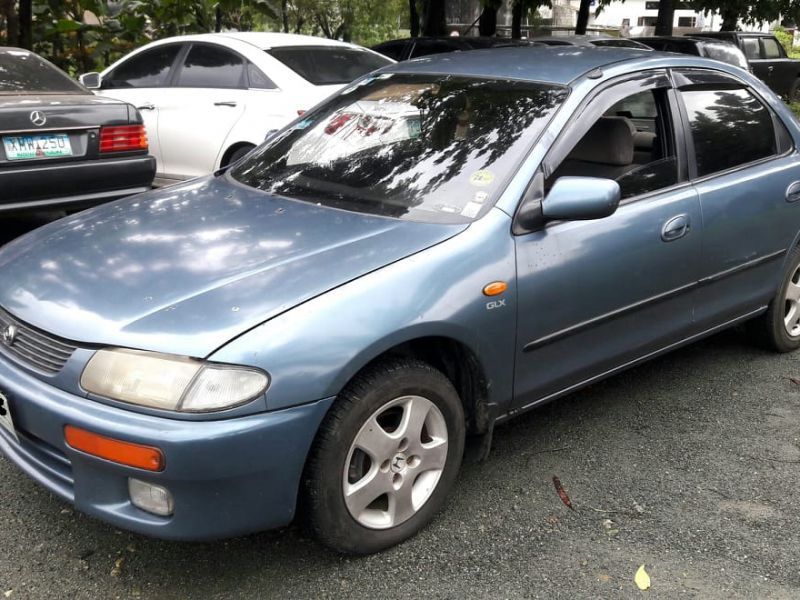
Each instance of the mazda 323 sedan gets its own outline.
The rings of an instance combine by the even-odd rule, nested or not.
[[[414,535],[440,510],[456,478],[467,442],[485,454],[494,424],[675,347],[747,320],[756,334],[780,352],[800,346],[800,129],[784,105],[761,83],[742,69],[699,58],[614,48],[510,48],[440,56],[388,67],[355,82],[224,172],[90,210],[35,231],[0,250],[0,449],[11,462],[78,509],[119,527],[173,540],[218,538],[286,525],[301,506],[303,519],[323,542],[341,552],[376,552]]]

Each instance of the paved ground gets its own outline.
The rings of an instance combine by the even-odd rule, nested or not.
[[[466,465],[449,506],[430,528],[403,546],[372,557],[353,559],[333,555],[306,538],[298,527],[214,544],[166,543],[124,533],[73,512],[0,457],[0,593],[9,598],[443,598],[485,597],[598,598],[800,598],[800,374],[800,355],[773,355],[750,346],[740,332],[729,332],[650,363],[517,419],[497,430],[493,455],[483,464]],[[634,571],[644,563],[653,581],[650,592],[640,592],[633,583]],[[570,511],[559,498],[551,480],[558,475],[576,510]]]

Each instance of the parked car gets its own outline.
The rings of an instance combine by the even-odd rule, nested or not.
[[[163,538],[217,538],[286,525],[301,497],[310,527],[323,542],[342,552],[365,553],[387,548],[418,532],[442,506],[457,476],[467,440],[477,456],[487,452],[495,424],[660,354],[744,321],[777,351],[800,347],[800,126],[787,107],[754,76],[714,60],[626,49],[570,48],[506,48],[491,52],[459,53],[391,66],[359,80],[301,117],[228,170],[127,201],[102,206],[36,230],[0,249],[0,409],[0,448],[10,461],[78,509],[121,528]]]
[[[624,38],[601,35],[560,35],[558,36],[537,36],[531,39],[532,41],[550,46],[584,46],[607,47],[624,48],[644,50],[651,50],[651,48],[641,43],[628,38]]]
[[[58,207],[78,208],[149,190],[155,173],[155,161],[148,153],[148,143],[141,116],[133,107],[123,102],[96,97],[49,62],[31,52],[17,48],[0,47],[0,214]]]
[[[501,47],[526,46],[535,45],[535,43],[528,40],[517,40],[499,37],[489,37],[452,36],[448,37],[424,37],[408,38],[386,41],[372,47],[373,50],[397,61],[402,61],[437,54],[444,53]]]
[[[100,95],[130,102],[143,112],[152,150],[157,159],[157,183],[165,184],[210,173],[241,158],[271,134],[344,85],[375,69],[391,64],[391,60],[367,49],[334,40],[292,34],[248,32],[212,34],[172,37],[146,45],[116,62],[100,74],[93,73],[82,76],[81,81]]]
[[[704,38],[669,36],[659,36],[657,37],[638,37],[633,39],[646,45],[655,50],[694,55],[721,61],[751,71],[748,61],[744,54],[736,45],[729,41]]]
[[[761,79],[777,94],[793,102],[800,101],[800,61],[788,57],[783,47],[772,34],[756,32],[701,32],[691,36],[728,41],[740,48],[745,55],[755,75]]]

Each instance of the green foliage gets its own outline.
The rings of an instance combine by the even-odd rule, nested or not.
[[[133,49],[154,40],[177,35],[211,32],[221,30],[250,31],[284,31],[331,37],[368,45],[399,35],[399,23],[408,21],[408,0],[33,0],[32,48],[72,74],[101,69]],[[16,0],[0,0],[0,44],[5,43],[4,31],[16,16]]]

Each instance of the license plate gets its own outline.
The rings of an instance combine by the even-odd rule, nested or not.
[[[26,160],[57,157],[72,156],[73,154],[68,134],[60,133],[54,134],[45,134],[10,136],[3,136],[3,143],[7,160]]]
[[[0,393],[0,426],[8,431],[15,440],[19,441],[16,433],[11,415],[11,411],[8,399],[1,391]]]

